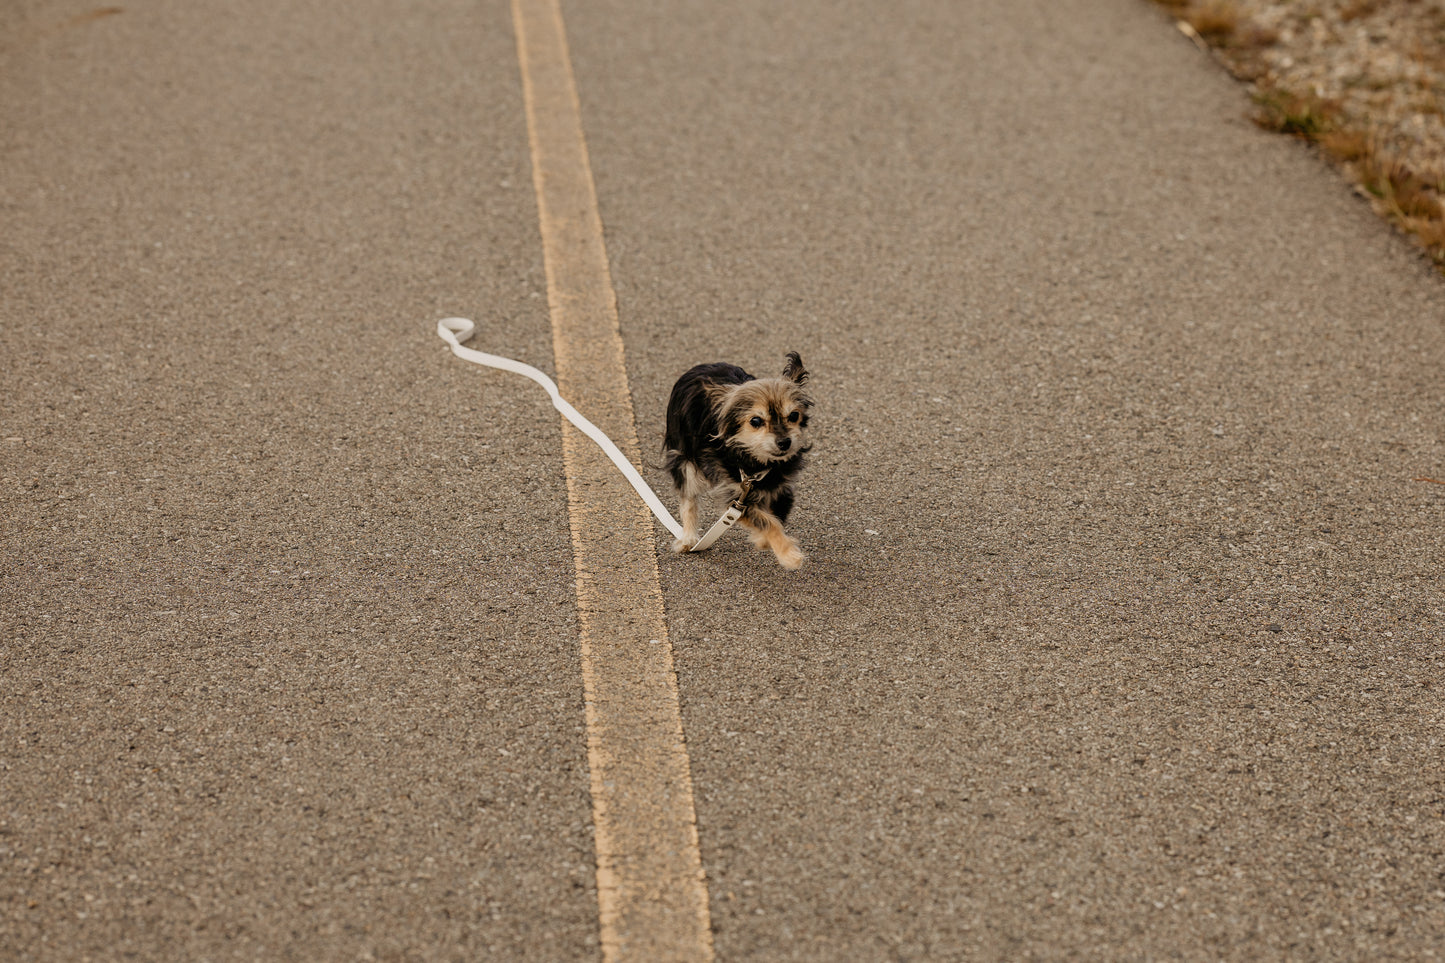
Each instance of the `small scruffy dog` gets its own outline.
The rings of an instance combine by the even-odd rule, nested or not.
[[[730,500],[736,499],[750,479],[740,523],[751,531],[754,546],[771,549],[781,566],[796,570],[805,556],[783,528],[794,501],[793,482],[810,447],[805,440],[812,402],[802,388],[809,377],[797,352],[791,352],[780,378],[757,379],[736,365],[725,363],[698,364],[680,377],[671,393],[667,414],[664,464],[678,489],[683,534],[672,546],[675,552],[685,552],[699,541],[698,498],[714,491],[725,491]]]

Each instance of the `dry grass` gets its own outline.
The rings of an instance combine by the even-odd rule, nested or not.
[[[1445,266],[1445,220],[1436,218],[1412,226],[1414,231],[1428,251],[1432,252],[1437,262]]]
[[[1316,146],[1322,154],[1336,163],[1372,201],[1375,209],[1418,242],[1435,262],[1445,270],[1445,171],[1411,171],[1371,129],[1368,120],[1347,116],[1337,103],[1320,98],[1308,91],[1283,89],[1268,80],[1269,70],[1261,52],[1279,40],[1275,31],[1251,22],[1234,0],[1155,0],[1214,50],[1219,60],[1239,79],[1254,83],[1255,121],[1264,128],[1293,136]],[[1383,6],[1383,0],[1354,0],[1343,13],[1347,22],[1370,16]],[[1439,56],[1445,48],[1418,44],[1409,57]]]
[[[1336,131],[1339,114],[1338,105],[1311,95],[1303,95],[1270,87],[1256,89],[1254,97],[1257,107],[1254,119],[1260,127],[1301,138],[1312,143],[1318,142],[1326,135]]]
[[[1160,0],[1173,11],[1178,18],[1192,27],[1197,35],[1212,45],[1238,51],[1256,50],[1276,43],[1279,38],[1277,30],[1254,23],[1244,14],[1235,0]]]
[[[1383,4],[1383,0],[1354,0],[1341,11],[1341,19],[1347,23],[1369,16],[1378,10]]]
[[[1375,148],[1370,137],[1358,130],[1331,130],[1324,133],[1319,139],[1320,147],[1328,154],[1344,163],[1351,163],[1357,161],[1373,152]]]
[[[1204,2],[1189,4],[1182,12],[1183,18],[1190,23],[1201,37],[1212,42],[1224,42],[1233,37],[1238,30],[1240,23],[1240,14],[1237,4],[1228,0],[1204,0]]]
[[[1377,151],[1366,155],[1354,162],[1353,166],[1362,185],[1368,192],[1383,203],[1390,215],[1401,220],[1419,221],[1440,220],[1445,213],[1441,205],[1441,193],[1445,186],[1445,178],[1440,175],[1428,175],[1413,171],[1387,153]]]

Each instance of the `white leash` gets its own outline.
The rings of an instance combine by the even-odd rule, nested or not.
[[[743,513],[743,509],[738,503],[734,502],[703,536],[688,551],[693,553],[703,551],[711,547],[718,538],[740,518]]]
[[[611,439],[563,398],[553,380],[535,367],[510,359],[463,347],[461,343],[475,334],[475,322],[462,318],[448,318],[437,322],[438,335],[449,344],[453,353],[466,361],[515,373],[531,379],[543,387],[551,397],[554,407],[575,426],[595,442],[627,479],[662,525],[676,538],[682,538],[682,526],[671,514]],[[742,515],[742,508],[735,502],[689,551],[696,552],[709,548]]]

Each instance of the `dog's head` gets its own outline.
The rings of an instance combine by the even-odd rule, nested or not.
[[[787,355],[787,363],[780,378],[757,379],[734,385],[718,385],[711,394],[721,440],[761,463],[785,461],[807,450],[806,431],[812,402],[803,388],[808,377],[797,351]]]

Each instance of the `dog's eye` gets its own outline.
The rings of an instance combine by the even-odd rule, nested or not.
[[[755,415],[750,420],[750,425],[754,428],[759,428],[763,426],[764,422],[763,418]]]
[[[787,420],[791,423],[797,423],[800,418],[800,414],[798,411],[794,411],[789,414]]]

